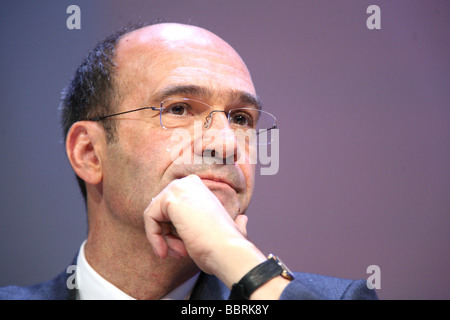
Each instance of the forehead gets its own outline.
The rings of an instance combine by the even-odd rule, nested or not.
[[[249,71],[240,57],[230,45],[210,32],[196,27],[173,25],[166,26],[154,26],[137,30],[124,37],[119,43],[115,59],[118,66],[117,79],[125,94],[132,94],[140,99],[153,100],[170,87],[193,86],[207,88],[209,93],[217,93],[216,98],[224,98],[224,92],[246,92],[255,96],[255,91]]]

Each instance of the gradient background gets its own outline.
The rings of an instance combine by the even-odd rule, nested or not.
[[[0,286],[12,284],[27,285],[53,278],[70,264],[86,234],[86,219],[82,199],[62,145],[58,108],[61,91],[84,56],[100,39],[125,24],[159,18],[192,23],[213,31],[231,44],[246,61],[266,109],[278,117],[280,130],[280,170],[276,176],[258,176],[254,199],[249,210],[249,235],[266,253],[275,252],[294,270],[352,278],[367,278],[366,268],[373,263],[381,268],[381,289],[377,290],[381,299],[450,299],[450,293],[450,87],[450,1],[414,0],[266,1],[262,0],[220,1],[26,1],[0,1],[0,75],[1,79],[0,154]],[[81,30],[68,30],[66,8],[73,3],[81,7]],[[368,30],[366,8],[373,3],[381,7],[381,30]]]

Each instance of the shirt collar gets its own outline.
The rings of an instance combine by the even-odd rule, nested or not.
[[[105,279],[90,266],[86,259],[84,251],[86,240],[82,244],[77,258],[76,281],[78,290],[77,291],[77,300],[136,300],[112,284]],[[160,299],[163,300],[178,300],[189,299],[190,295],[200,273],[197,274],[169,293]]]

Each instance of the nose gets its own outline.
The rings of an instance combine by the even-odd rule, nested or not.
[[[236,135],[230,126],[226,112],[222,110],[213,110],[206,118],[203,128],[201,139],[197,139],[196,143],[201,144],[201,147],[193,148],[196,150],[197,156],[201,156],[204,160],[205,163],[212,162],[210,163],[232,164],[236,163],[238,158],[238,147]]]
[[[218,113],[219,112],[224,113],[227,117],[228,113],[222,110],[214,110],[210,112],[208,116],[207,116],[205,120],[204,127],[205,129],[209,128],[210,124],[211,124],[214,113]]]

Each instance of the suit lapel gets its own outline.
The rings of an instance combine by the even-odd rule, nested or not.
[[[206,274],[202,272],[199,277],[191,295],[190,300],[227,300],[229,295],[230,290],[218,279],[214,276]]]

